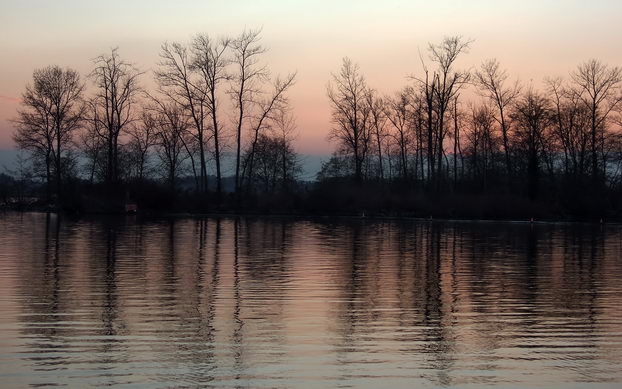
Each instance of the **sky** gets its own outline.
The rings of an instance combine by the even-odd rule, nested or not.
[[[392,94],[410,82],[410,76],[422,73],[420,52],[425,59],[427,44],[440,42],[444,37],[457,35],[473,40],[470,51],[459,59],[458,66],[466,69],[477,67],[484,59],[497,58],[512,77],[537,86],[547,76],[565,76],[579,64],[591,58],[596,58],[611,66],[622,66],[622,0],[539,0],[399,1],[395,0],[373,1],[216,0],[189,1],[131,0],[86,1],[82,0],[0,0],[0,150],[13,148],[11,118],[15,118],[20,98],[35,69],[54,64],[75,69],[86,77],[93,65],[92,59],[116,46],[122,58],[134,63],[145,72],[142,85],[152,86],[152,72],[156,67],[162,42],[187,41],[200,32],[213,36],[236,35],[245,29],[262,28],[262,42],[269,50],[264,58],[274,75],[297,71],[297,82],[290,94],[299,132],[295,145],[298,152],[305,154],[329,154],[335,147],[326,140],[330,125],[330,110],[325,88],[332,73],[338,73],[343,57],[347,56],[359,65],[369,85],[386,94]],[[88,87],[92,88],[91,81],[85,78]]]

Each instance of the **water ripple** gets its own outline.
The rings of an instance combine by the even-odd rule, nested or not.
[[[504,224],[500,223],[430,223],[345,220],[320,222],[272,219],[168,219],[102,218],[76,221],[43,214],[3,214],[0,223],[0,371],[3,385],[14,387],[104,386],[141,387],[268,387],[272,388],[385,387],[615,387],[622,385],[622,283],[622,228],[618,226]]]

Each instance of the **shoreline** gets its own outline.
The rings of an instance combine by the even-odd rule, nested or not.
[[[611,226],[622,225],[622,220],[613,219],[609,220],[602,219],[598,220],[566,219],[545,218],[537,219],[506,219],[502,218],[494,219],[490,218],[426,217],[407,215],[367,214],[359,215],[343,213],[321,213],[317,214],[311,213],[277,213],[255,212],[172,212],[140,211],[136,213],[110,212],[69,213],[65,211],[33,209],[27,210],[1,209],[0,213],[47,213],[61,215],[76,219],[117,218],[133,218],[146,220],[163,218],[168,219],[215,219],[219,218],[230,219],[238,218],[251,219],[285,219],[315,221],[322,220],[373,221],[371,222],[392,221],[440,224],[442,223],[457,224],[498,224],[547,225],[606,225]]]

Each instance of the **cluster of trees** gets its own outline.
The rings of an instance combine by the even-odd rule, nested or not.
[[[471,42],[460,37],[447,37],[438,44],[429,44],[427,62],[422,59],[423,75],[411,77],[412,82],[392,96],[384,96],[368,85],[358,66],[346,57],[339,73],[333,75],[327,89],[332,111],[332,125],[330,136],[339,146],[337,153],[323,166],[319,179],[326,180],[348,177],[356,182],[398,182],[403,187],[416,188],[434,196],[449,193],[519,193],[532,201],[545,198],[574,203],[580,195],[586,194],[590,201],[620,192],[622,167],[622,138],[620,116],[622,109],[622,68],[608,66],[596,60],[590,60],[578,66],[567,79],[547,78],[541,91],[512,81],[496,59],[484,61],[477,70],[457,69],[456,60],[468,50]],[[467,102],[463,95],[477,95],[481,97]]]
[[[174,194],[189,186],[196,199],[232,209],[261,192],[269,197],[285,193],[305,198],[310,210],[339,198],[339,192],[327,182],[352,188],[344,202],[356,205],[355,198],[370,195],[369,188],[436,199],[448,194],[507,194],[555,205],[570,213],[578,213],[585,204],[617,204],[622,191],[622,70],[592,59],[578,66],[567,79],[549,77],[540,89],[512,80],[496,59],[485,60],[478,69],[462,70],[456,64],[473,42],[454,36],[428,46],[427,59],[421,58],[423,73],[410,77],[410,83],[392,95],[385,95],[370,87],[358,66],[346,57],[339,72],[328,82],[327,95],[333,113],[329,137],[338,149],[318,174],[318,184],[310,193],[295,183],[301,167],[293,147],[296,123],[286,94],[295,82],[295,73],[273,77],[261,59],[266,50],[260,43],[260,30],[249,30],[236,37],[215,39],[202,33],[185,43],[163,43],[154,76],[155,90],[148,91],[140,85],[145,74],[121,57],[116,49],[94,59],[88,87],[75,70],[51,66],[34,72],[32,85],[27,86],[17,118],[14,138],[19,147],[29,151],[35,172],[44,179],[47,201],[63,203],[63,188],[78,178],[110,189],[130,183],[144,184],[158,179]],[[231,166],[231,181],[224,180],[225,160]],[[226,196],[225,182],[230,182],[231,196]]]
[[[122,188],[124,183],[159,179],[167,184],[172,192],[179,190],[180,177],[191,176],[194,181],[192,187],[197,194],[215,193],[218,206],[223,199],[223,161],[234,159],[234,189],[238,202],[241,195],[261,191],[289,190],[295,180],[299,167],[292,144],[295,128],[287,93],[295,81],[295,73],[273,77],[261,57],[267,50],[260,44],[260,30],[246,30],[236,37],[215,39],[205,34],[197,35],[188,43],[165,43],[161,46],[160,61],[154,73],[156,89],[147,91],[140,82],[146,76],[135,65],[122,59],[116,48],[94,59],[92,71],[87,77],[91,84],[89,89],[76,70],[51,66],[34,71],[32,85],[27,86],[15,124],[14,140],[20,148],[28,151],[35,171],[45,182],[47,202],[62,204],[65,184],[78,178],[110,188]],[[207,184],[210,175],[214,182]]]

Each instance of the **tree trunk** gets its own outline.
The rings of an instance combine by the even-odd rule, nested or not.
[[[62,186],[61,181],[61,165],[62,161],[61,156],[61,143],[60,136],[61,138],[60,129],[57,129],[56,134],[56,142],[57,140],[55,160],[56,168],[55,174],[56,176],[56,188],[57,204],[61,204],[61,190]]]
[[[215,93],[213,87],[210,92],[212,101],[212,120],[214,135],[214,152],[216,168],[216,182],[217,202],[220,207],[222,193],[221,171],[220,156],[220,152],[219,129],[217,119]]]

